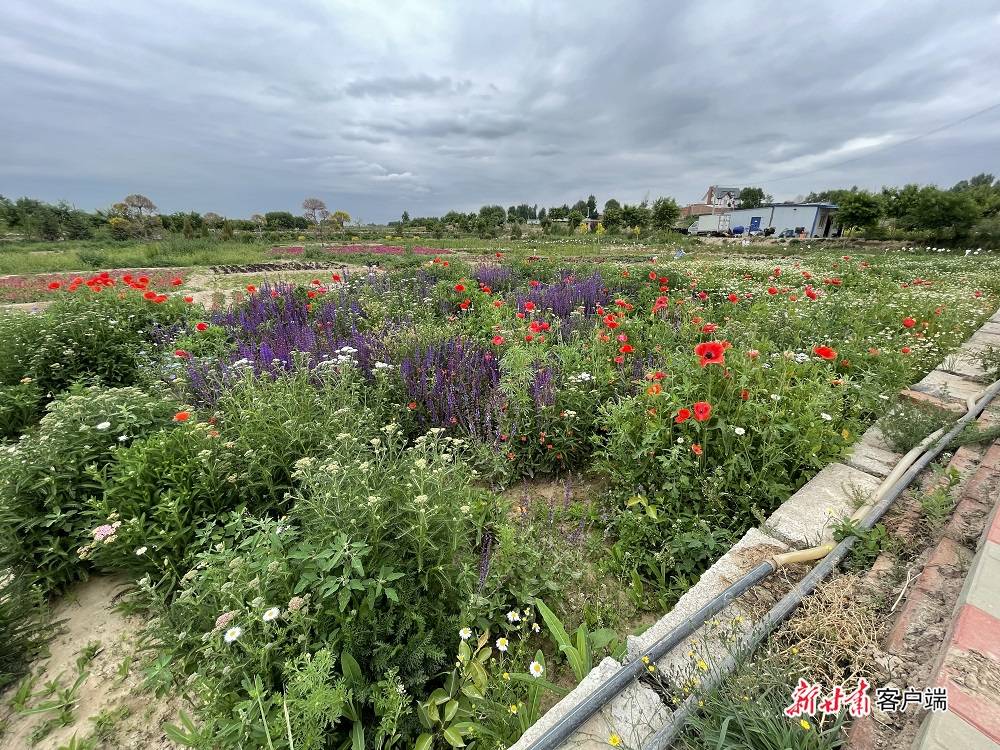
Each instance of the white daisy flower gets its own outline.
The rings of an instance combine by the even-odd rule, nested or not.
[[[824,412],[820,414],[821,418],[826,421],[832,421],[833,417],[827,413]]]
[[[509,622],[513,623],[518,622],[522,619],[520,615],[516,610],[510,610],[506,616]]]
[[[735,434],[738,436],[742,436],[745,435],[746,431],[744,428],[740,427],[734,427],[733,429]]]
[[[147,551],[147,547],[145,546],[141,546],[135,550],[135,555],[140,556],[144,555]]]
[[[265,623],[275,621],[280,615],[280,609],[277,607],[272,607],[265,611],[262,616],[262,619]]]
[[[96,430],[103,431],[109,429],[112,423],[105,421],[96,425],[95,428]]]
[[[533,632],[538,633],[540,633],[541,629],[538,623],[537,622],[532,624],[532,628]]]
[[[541,677],[544,672],[544,668],[538,661],[533,661],[529,667],[529,671],[532,677],[537,678]]]
[[[509,640],[503,637],[501,637],[496,640],[495,644],[497,648],[500,652],[505,652],[508,650]]]
[[[242,634],[242,630],[239,626],[235,626],[225,631],[224,639],[226,643],[232,643],[238,639]]]
[[[467,640],[471,637],[472,633],[471,629],[468,627],[464,627],[459,630],[459,635],[462,640]]]

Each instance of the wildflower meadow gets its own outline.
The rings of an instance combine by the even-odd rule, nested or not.
[[[45,277],[45,292],[54,302],[42,311],[4,314],[0,331],[0,547],[20,610],[5,599],[0,682],[17,680],[48,634],[40,606],[90,576],[114,573],[128,582],[127,607],[145,617],[146,683],[159,695],[181,695],[187,708],[165,730],[174,742],[201,748],[507,748],[606,654],[622,655],[626,636],[670,607],[740,535],[848,449],[902,389],[940,362],[995,311],[1000,300],[1000,258],[871,252],[589,260],[497,253],[474,257],[423,248],[341,246],[314,251],[321,255],[379,254],[386,263],[367,272],[325,271],[301,283],[265,279],[245,284],[233,303],[208,309],[186,292],[184,270]],[[300,256],[302,248],[282,247],[273,256]]]

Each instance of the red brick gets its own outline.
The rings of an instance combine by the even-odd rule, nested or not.
[[[987,451],[982,461],[982,466],[993,470],[996,472],[1000,472],[1000,441],[994,443]]]
[[[925,565],[914,587],[924,592],[932,592],[941,590],[943,586],[943,576],[941,569],[961,567],[962,549],[952,538],[944,536],[939,541],[935,549]]]
[[[1000,705],[971,694],[965,691],[951,679],[945,677],[939,679],[936,684],[948,688],[948,709],[963,719],[996,742],[1000,742]]]
[[[960,611],[954,626],[952,641],[954,645],[966,651],[974,650],[1000,663],[1000,620],[972,605],[966,603]]]

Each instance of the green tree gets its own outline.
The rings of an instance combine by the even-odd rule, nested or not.
[[[650,224],[652,220],[652,213],[645,199],[640,204],[636,205],[624,204],[622,208],[623,222],[625,226],[635,229],[641,230],[647,228]]]
[[[590,194],[586,202],[587,212],[587,217],[591,218],[595,217],[596,213],[597,204],[596,197]]]
[[[860,191],[853,193],[849,193],[842,198],[838,204],[837,222],[844,228],[860,227],[866,229],[876,226],[884,213],[883,204],[879,197],[866,191]]]
[[[194,228],[192,224],[191,220],[189,216],[184,216],[183,220],[182,229],[182,233],[184,238],[189,240],[194,238]]]
[[[771,196],[765,194],[765,191],[759,187],[747,187],[740,190],[739,201],[740,208],[757,208],[762,206],[763,204],[772,200]]]
[[[584,215],[582,211],[575,208],[569,212],[568,219],[568,225],[571,231],[576,230],[583,221]]]
[[[265,213],[265,220],[267,227],[271,230],[290,230],[295,228],[295,218],[290,212],[284,211],[273,211]]]
[[[405,225],[409,222],[410,218],[408,211],[404,210],[402,213],[401,220],[401,225]]]
[[[665,197],[660,197],[654,203],[652,209],[652,223],[653,227],[659,230],[666,230],[672,228],[679,217],[680,213],[679,207],[673,198]]]
[[[604,206],[602,221],[603,225],[610,231],[615,231],[622,226],[623,220],[623,216],[621,204],[616,199],[609,199]]]

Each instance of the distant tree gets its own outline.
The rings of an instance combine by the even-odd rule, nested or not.
[[[350,214],[342,210],[338,210],[331,214],[330,219],[338,228],[339,230],[343,230],[344,226],[350,222],[351,218]]]
[[[652,213],[645,199],[640,204],[636,205],[624,204],[622,208],[622,215],[624,225],[631,228],[640,230],[644,229],[650,225],[652,218]]]
[[[222,221],[221,230],[221,239],[225,241],[232,240],[234,237],[234,230],[232,222],[226,219]]]
[[[572,210],[579,212],[586,217],[588,209],[587,201],[579,200],[573,205]]]
[[[967,194],[941,190],[932,186],[926,186],[919,191],[914,210],[914,223],[916,228],[930,231],[940,236],[952,235],[957,236],[966,236],[980,217],[980,209],[972,198]]]
[[[617,200],[612,198],[605,202],[602,219],[603,225],[609,230],[614,231],[621,227],[623,222],[623,216],[621,204]]]
[[[571,230],[578,230],[579,225],[583,222],[584,216],[583,212],[576,208],[575,208],[568,213],[568,225]]]
[[[741,190],[739,196],[739,204],[740,208],[757,208],[772,200],[771,196],[765,194],[765,191],[759,187],[746,187]]]
[[[515,222],[511,229],[511,239],[521,239],[523,233],[522,230],[521,223]]]
[[[184,238],[189,240],[194,238],[194,228],[191,220],[189,216],[184,216],[182,226],[182,233]]]
[[[587,217],[592,219],[596,214],[597,202],[595,196],[591,194],[586,201]]]
[[[296,223],[295,218],[290,212],[282,211],[274,211],[265,213],[265,219],[267,227],[272,230],[290,230],[295,228]]]
[[[215,229],[221,227],[224,221],[224,217],[214,212],[208,212],[203,215],[203,221],[206,226],[211,229]]]
[[[405,225],[409,222],[410,218],[408,211],[404,210],[401,217],[401,222],[404,226]]]
[[[996,180],[992,174],[983,173],[966,180],[962,180],[952,187],[950,191],[964,194],[971,198],[979,207],[980,211],[984,217],[988,217],[1000,214],[1000,180]]]
[[[306,198],[302,204],[305,218],[310,221],[313,225],[318,226],[325,220],[328,215],[328,211],[325,202],[317,198]]]
[[[486,223],[487,227],[498,227],[505,224],[507,215],[505,210],[499,205],[484,205],[479,212],[479,218]]]
[[[517,223],[518,219],[517,206],[512,205],[507,208],[507,222],[511,224]]]
[[[155,214],[157,210],[156,205],[147,197],[141,194],[130,194],[123,199],[122,204],[126,207],[127,219],[137,226],[139,230],[144,236],[148,236],[150,230],[153,225],[152,218]]]
[[[877,225],[884,214],[883,204],[879,197],[866,191],[859,191],[854,193],[849,193],[841,198],[838,204],[837,221],[844,228],[858,227],[866,229]]]
[[[541,222],[545,222],[547,219],[547,215],[546,210],[543,206],[537,213],[537,219]]]
[[[653,227],[659,230],[666,230],[672,228],[679,217],[680,213],[679,206],[673,198],[665,197],[661,197],[656,200],[652,207],[652,223]]]

